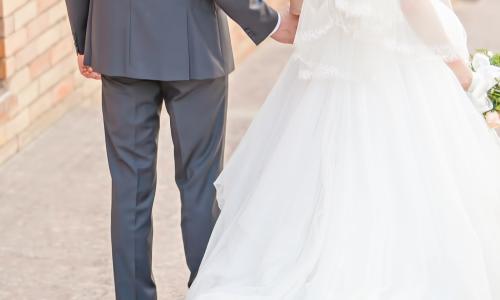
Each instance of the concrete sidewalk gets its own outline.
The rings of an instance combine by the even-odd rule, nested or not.
[[[109,232],[110,182],[104,149],[102,123],[99,103],[85,103],[67,115],[22,152],[0,167],[0,299],[33,300],[114,300]],[[160,143],[158,192],[154,211],[155,223],[154,262],[155,276],[159,292],[159,300],[179,300],[183,298],[187,276],[182,249],[179,226],[179,199],[173,176],[173,157],[167,118],[164,112]],[[227,147],[230,155],[272,86],[290,53],[290,48],[270,41],[263,44],[231,77],[231,87]],[[500,20],[494,14],[500,10],[500,0],[483,0],[479,2],[470,1],[456,6],[459,14],[466,24],[471,38],[471,48],[484,47],[500,50]]]

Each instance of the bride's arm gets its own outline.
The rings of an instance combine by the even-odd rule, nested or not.
[[[304,0],[290,0],[290,13],[294,15],[299,16],[301,12],[303,1]]]
[[[408,22],[415,32],[423,41],[426,44],[438,54],[442,56],[446,63],[455,74],[466,91],[471,84],[473,76],[472,72],[465,61],[457,54],[444,29],[440,19],[431,0],[399,0],[403,12]]]

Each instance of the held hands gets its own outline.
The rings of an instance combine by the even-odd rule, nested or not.
[[[101,78],[101,74],[98,73],[93,71],[93,70],[90,66],[86,66],[84,63],[84,55],[78,54],[77,60],[80,73],[85,77],[91,79],[100,80]]]
[[[281,43],[289,44],[293,44],[295,37],[298,25],[299,20],[299,16],[293,14],[289,11],[281,13],[281,21],[280,25],[278,29],[271,37],[275,40]]]

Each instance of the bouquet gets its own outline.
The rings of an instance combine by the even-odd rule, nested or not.
[[[500,53],[494,53],[486,49],[480,49],[472,56],[471,63],[471,67],[474,72],[474,77],[469,91],[469,95],[477,108],[483,113],[488,124],[492,128],[500,128]]]

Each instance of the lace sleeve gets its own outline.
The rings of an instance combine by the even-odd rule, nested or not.
[[[453,61],[461,58],[460,54],[457,52],[456,48],[450,40],[448,35],[436,10],[436,6],[431,2],[434,0],[399,0],[400,2],[401,9],[411,27],[419,38],[437,54],[442,57],[446,61]],[[443,0],[443,2],[451,7],[451,3],[447,0]]]

